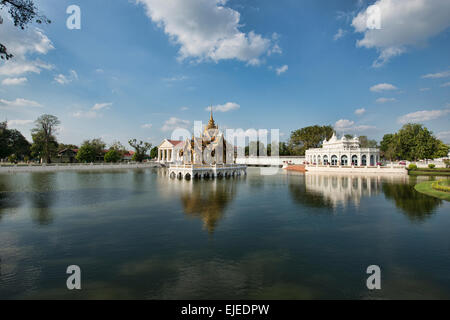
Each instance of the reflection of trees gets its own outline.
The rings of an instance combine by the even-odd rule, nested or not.
[[[401,209],[411,221],[423,221],[431,216],[437,207],[442,204],[442,200],[419,193],[414,188],[414,184],[384,183],[382,188],[386,198],[394,201],[397,208]]]
[[[30,174],[30,183],[31,187],[34,192],[29,193],[29,198],[31,202],[32,211],[31,215],[33,220],[40,225],[48,225],[52,223],[54,219],[54,216],[51,207],[55,200],[55,195],[52,189],[57,187],[55,184],[55,173],[42,173],[38,174]],[[44,190],[41,192],[37,192],[39,191]]]
[[[309,207],[318,208],[332,208],[333,206],[331,201],[323,196],[323,194],[316,192],[308,192],[306,186],[304,178],[296,175],[293,179],[289,179],[289,190],[291,194],[293,200],[298,203]]]
[[[221,180],[195,181],[194,183],[186,184],[182,191],[181,200],[182,205],[186,214],[195,217],[202,219],[205,228],[209,233],[213,233],[218,223],[222,218],[226,208],[233,199],[236,193],[236,181],[240,178],[230,178],[232,179]]]

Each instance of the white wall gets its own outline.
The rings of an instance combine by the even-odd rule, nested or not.
[[[236,161],[237,164],[253,165],[270,166],[283,166],[284,163],[288,162],[291,164],[303,164],[305,161],[305,157],[286,156],[274,157],[264,156],[260,157],[252,156],[254,157],[237,158]]]

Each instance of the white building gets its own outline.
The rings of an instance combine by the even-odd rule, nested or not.
[[[328,141],[324,140],[321,148],[314,148],[306,150],[305,156],[307,164],[318,165],[345,166],[376,166],[380,159],[380,152],[378,148],[361,148],[359,139],[356,137],[348,139],[344,136],[340,139],[337,138],[335,134]]]
[[[180,154],[180,150],[182,150],[183,145],[183,141],[165,139],[158,147],[158,156],[157,161],[161,163],[174,163],[179,162],[182,160],[179,154]]]

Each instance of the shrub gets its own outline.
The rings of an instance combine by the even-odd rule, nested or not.
[[[439,180],[432,183],[432,188],[436,190],[446,192],[450,192],[450,188],[449,183],[450,180]]]
[[[111,162],[115,163],[121,160],[121,156],[120,152],[114,149],[111,149],[106,153],[104,157],[104,161],[109,163]]]
[[[430,164],[429,163],[428,168],[433,169],[435,168],[435,164]]]
[[[417,165],[415,164],[409,164],[408,168],[409,170],[413,170],[417,169]]]

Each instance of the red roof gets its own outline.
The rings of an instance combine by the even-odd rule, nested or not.
[[[168,140],[169,142],[175,146],[181,143],[183,143],[183,141],[177,140]]]

